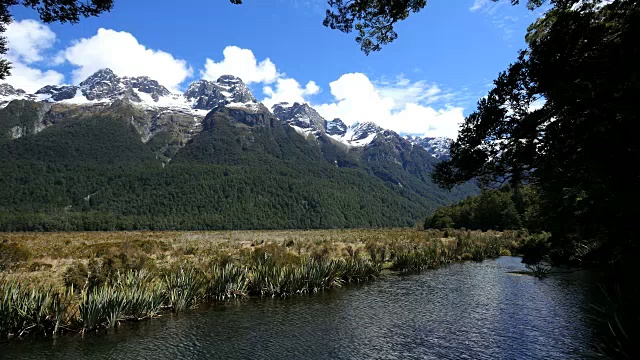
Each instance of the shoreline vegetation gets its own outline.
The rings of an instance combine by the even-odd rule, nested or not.
[[[282,297],[314,293],[376,278],[384,269],[404,273],[436,268],[458,261],[478,261],[503,255],[520,254],[535,242],[543,241],[544,236],[530,235],[523,231],[489,232],[458,230],[377,229],[373,230],[251,231],[198,232],[5,233],[0,233],[0,339],[30,336],[53,337],[61,334],[94,332],[119,326],[127,322],[153,318],[169,312],[181,312],[206,302],[242,297]]]

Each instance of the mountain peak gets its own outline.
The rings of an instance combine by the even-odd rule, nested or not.
[[[116,75],[115,74],[112,69],[108,68],[102,68],[98,70],[94,73],[94,75],[97,74],[114,75]]]
[[[293,106],[294,105],[288,102],[279,102],[281,103],[277,103],[272,106],[275,107],[277,106],[280,107],[285,107],[285,108]]]
[[[101,100],[112,97],[116,95],[120,95],[124,89],[122,88],[120,79],[110,68],[104,68],[97,71],[79,84],[83,95],[89,100]]]
[[[345,123],[340,119],[336,118],[334,119],[326,122],[325,126],[326,128],[326,132],[328,135],[341,137],[345,135],[347,131],[347,127]]]
[[[152,97],[153,101],[157,102],[161,96],[167,96],[172,94],[167,88],[163,86],[157,81],[152,79],[148,76],[139,76],[137,77],[126,77],[122,78],[122,82],[127,86],[133,89],[137,89],[139,92],[148,94]]]
[[[223,75],[218,78],[216,82],[222,84],[236,84],[241,83],[239,84],[244,84],[244,83],[241,78],[238,77],[233,75]]]
[[[184,94],[185,98],[193,102],[194,109],[209,110],[221,105],[234,104],[259,103],[250,91],[248,87],[243,83],[241,79],[232,75],[222,75],[214,82],[203,79],[193,82]]]
[[[292,104],[284,102],[273,105],[271,110],[275,116],[285,123],[290,125],[300,132],[305,134],[310,131],[320,131],[322,134],[326,129],[326,120],[311,107],[306,103],[300,103],[296,102]]]
[[[119,78],[111,69],[107,68],[103,68],[98,70],[81,82],[79,86],[90,86],[90,85],[100,81],[112,82],[120,80]]]
[[[15,88],[11,85],[7,83],[0,83],[0,96],[1,96],[23,95],[27,93],[24,90]]]
[[[384,130],[380,127],[376,123],[367,121],[368,122],[361,122],[363,123],[357,122],[350,126],[350,127],[356,131],[363,132],[378,132]]]
[[[410,142],[411,144],[419,146],[423,148],[430,154],[436,158],[442,160],[449,158],[449,150],[450,146],[453,141],[452,139],[445,137],[425,137],[406,135],[404,138]]]

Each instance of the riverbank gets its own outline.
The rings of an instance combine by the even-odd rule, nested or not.
[[[376,230],[260,231],[216,232],[107,232],[85,233],[1,233],[0,239],[0,336],[7,337],[34,335],[45,336],[92,331],[116,327],[125,322],[153,318],[164,312],[180,312],[204,302],[236,297],[259,296],[287,296],[318,292],[352,282],[362,282],[377,277],[383,269],[404,272],[439,267],[456,261],[475,260],[498,257],[502,253],[517,253],[522,246],[535,239],[519,232],[421,231],[410,229],[382,229]]]

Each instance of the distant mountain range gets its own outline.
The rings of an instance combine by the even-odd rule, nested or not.
[[[216,82],[201,80],[193,82],[183,94],[171,93],[168,89],[146,76],[134,77],[119,77],[109,69],[101,69],[76,86],[67,85],[63,86],[47,85],[33,94],[29,94],[6,83],[0,84],[0,109],[13,100],[20,99],[51,103],[86,105],[104,105],[119,100],[128,101],[150,112],[158,111],[192,115],[201,120],[208,111],[220,105],[239,106],[261,106],[248,88],[239,78],[229,75],[221,76]],[[356,123],[350,126],[345,125],[341,119],[325,120],[309,104],[292,103],[278,103],[269,110],[278,118],[293,127],[304,136],[312,132],[319,131],[351,147],[356,147],[368,145],[378,133],[383,133],[384,129],[371,122]],[[430,154],[439,159],[448,158],[448,150],[451,140],[444,137],[422,137],[408,135],[404,137],[412,144],[423,147]],[[144,137],[152,137],[153,133],[142,132]],[[161,124],[156,131],[164,128]],[[16,128],[16,134],[21,133]]]
[[[348,126],[339,119],[325,120],[309,104],[279,103],[269,109],[256,100],[247,86],[237,77],[226,75],[214,81],[200,80],[192,83],[184,94],[175,94],[149,77],[119,77],[109,69],[101,69],[76,86],[46,86],[32,94],[0,83],[0,186],[8,190],[0,194],[0,230],[83,229],[90,230],[123,228],[190,229],[346,227],[409,225],[443,205],[478,191],[474,185],[466,184],[450,192],[438,188],[431,182],[430,173],[435,162],[448,156],[449,139],[403,136],[367,121]]]

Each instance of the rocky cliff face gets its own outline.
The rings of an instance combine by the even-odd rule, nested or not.
[[[245,114],[255,114],[269,111],[256,100],[242,80],[234,76],[226,75],[214,81],[200,80],[192,83],[184,94],[173,93],[156,81],[147,76],[129,77],[120,77],[110,69],[101,69],[77,85],[48,85],[31,94],[7,84],[0,84],[0,109],[13,100],[30,100],[49,104],[47,112],[40,117],[41,124],[35,128],[43,128],[64,118],[90,116],[105,114],[121,117],[132,124],[139,133],[143,142],[150,142],[159,159],[167,161],[196,134],[202,130],[202,121],[208,112],[217,107],[226,106],[231,109],[240,110]],[[13,137],[26,136],[30,131],[16,128],[12,133]]]
[[[45,127],[67,116],[79,117],[103,113],[116,114],[134,125],[144,142],[152,142],[159,158],[168,161],[177,150],[202,130],[202,120],[209,111],[222,107],[230,109],[226,113],[241,123],[250,126],[263,123],[266,115],[273,115],[310,140],[323,138],[322,142],[331,141],[353,149],[369,146],[377,136],[386,130],[371,122],[356,123],[348,126],[340,119],[326,120],[314,109],[306,103],[279,103],[268,109],[256,99],[240,78],[229,75],[220,76],[216,81],[200,80],[193,82],[183,94],[173,93],[156,81],[147,76],[121,77],[109,69],[101,69],[77,85],[46,86],[31,94],[7,84],[0,84],[0,108],[17,99],[28,100],[51,104],[42,118],[43,123],[36,128]],[[404,136],[405,141],[423,148],[434,157],[440,159],[447,158],[451,139],[410,136]],[[22,131],[13,135],[22,136],[29,133]]]
[[[28,99],[30,95],[25,92],[24,90],[15,88],[9,84],[5,83],[0,83],[0,108],[4,107],[10,102],[14,100]],[[35,98],[32,94],[31,98]]]
[[[347,131],[348,127],[347,126],[341,119],[337,118],[334,119],[329,121],[325,122],[326,133],[331,136],[336,136],[340,137],[345,135]]]
[[[204,80],[199,80],[191,84],[183,96],[191,102],[194,109],[210,110],[217,106],[236,103],[258,103],[246,85],[239,78],[229,75],[223,75],[215,82]]]
[[[78,89],[86,99],[90,101],[100,101],[107,100],[112,101],[122,98],[129,98],[131,101],[140,103],[146,101],[140,96],[144,94],[148,95],[152,101],[157,102],[162,97],[171,95],[171,92],[155,80],[151,79],[147,76],[131,77],[119,77],[110,69],[101,69],[80,83],[79,86],[66,86],[59,90],[63,90],[68,96],[59,100],[53,99],[51,100],[58,101],[75,98]]]
[[[325,135],[338,142],[352,148],[364,147],[370,145],[379,134],[391,131],[382,128],[371,122],[354,123],[348,127],[341,119],[326,120],[307,104],[291,103],[282,102],[274,105],[271,109],[272,113],[282,121],[290,125],[305,137],[313,136],[317,138]],[[436,138],[412,136],[405,136],[404,140],[413,145],[419,146],[425,149],[429,154],[438,159],[446,159],[448,156],[448,151],[451,140],[447,138]],[[386,134],[380,139],[390,139]]]
[[[428,137],[410,136],[408,135],[404,137],[411,143],[415,145],[423,147],[427,152],[437,159],[444,160],[449,158],[449,148],[453,140],[445,137]]]
[[[48,85],[38,90],[35,94],[41,95],[48,96],[47,100],[51,100],[57,102],[74,98],[76,96],[79,89],[77,86],[60,86]]]
[[[5,97],[18,95],[18,96],[26,94],[25,90],[20,89],[16,89],[12,86],[11,85],[6,83],[2,83],[1,85],[0,83],[0,96]]]
[[[307,130],[325,132],[326,130],[325,119],[317,113],[317,111],[305,103],[301,104],[296,102],[292,104],[284,102],[274,105],[272,108],[272,113],[282,121],[300,130]]]

